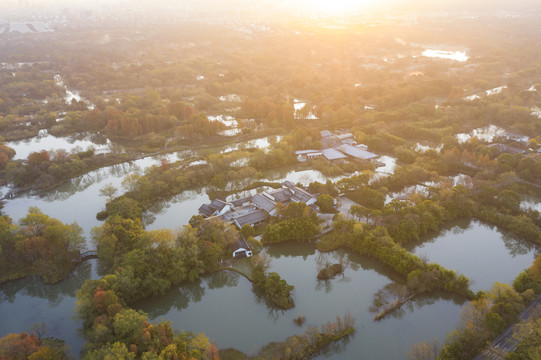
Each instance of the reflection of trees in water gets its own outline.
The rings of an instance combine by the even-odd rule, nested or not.
[[[452,221],[447,224],[436,231],[429,231],[426,235],[420,236],[419,240],[409,242],[403,245],[404,248],[409,251],[412,252],[418,247],[424,244],[429,243],[434,243],[438,239],[443,236],[452,235],[459,235],[463,233],[472,228],[472,220],[459,219],[459,220]]]
[[[230,271],[218,271],[205,278],[207,285],[209,289],[218,289],[226,287],[236,287],[239,282],[240,275],[234,272]]]
[[[265,252],[273,258],[288,257],[302,257],[305,261],[310,255],[314,255],[316,252],[315,244],[311,243],[302,243],[290,241],[285,243],[275,244],[271,244],[267,246]]]
[[[398,309],[388,314],[387,317],[391,317],[397,319],[402,319],[406,314],[415,312],[428,305],[432,305],[441,300],[447,301],[451,301],[453,304],[462,306],[467,300],[463,297],[457,294],[441,291],[436,291],[428,293],[415,296],[409,301],[404,304]],[[370,311],[374,313],[378,313],[394,301],[401,301],[406,299],[410,294],[408,290],[403,284],[397,283],[389,283],[375,293],[373,298],[373,302]]]
[[[264,304],[267,308],[267,317],[275,324],[279,318],[285,314],[287,310],[280,309],[275,307],[272,303],[265,295],[261,290],[256,289],[252,287],[252,291],[255,297],[256,303],[260,304]]]
[[[332,292],[332,284],[335,282],[346,283],[351,281],[351,277],[346,275],[346,269],[351,268],[355,270],[359,268],[358,264],[350,261],[347,255],[344,251],[337,251],[326,253],[320,252],[318,251],[315,258],[316,265],[318,274],[324,268],[334,264],[340,263],[343,267],[343,272],[334,276],[330,279],[322,280],[318,280],[316,284],[316,291],[324,290],[326,294]]]
[[[373,296],[372,306],[370,308],[370,312],[375,313],[379,313],[388,309],[392,308],[396,303],[405,301],[411,294],[405,285],[399,283],[393,282],[388,284],[387,284],[382,288],[377,291]],[[404,309],[408,303],[406,303],[400,308],[392,312],[390,316],[397,318],[401,318],[405,313]]]
[[[354,333],[340,339],[340,340],[333,342],[329,345],[320,350],[324,358],[330,355],[334,355],[343,353],[347,348],[349,344],[353,339],[355,337],[355,333]]]
[[[156,215],[163,215],[167,209],[169,209],[173,204],[177,203],[181,203],[186,201],[193,200],[205,194],[206,188],[202,187],[203,188],[188,190],[184,191],[174,196],[169,199],[153,202],[147,211],[143,215],[143,224],[146,226],[151,225],[156,219]]]
[[[348,264],[353,270],[357,271],[361,269],[364,271],[373,271],[379,274],[388,278],[393,281],[398,282],[403,282],[403,277],[389,267],[375,260],[365,256],[360,255],[351,251],[347,251],[348,257]]]
[[[162,296],[157,296],[150,299],[144,300],[137,307],[148,313],[151,319],[168,314],[173,308],[177,311],[181,311],[188,308],[191,303],[196,303],[201,301],[206,292],[206,286],[210,289],[220,289],[226,287],[236,287],[239,281],[240,275],[233,272],[223,271],[219,271],[204,277],[204,278],[191,283],[185,283],[168,291]]]
[[[106,180],[112,181],[111,177],[120,178],[131,173],[140,173],[140,168],[132,163],[127,162],[125,163],[119,164],[99,169],[73,179],[67,184],[45,194],[44,199],[49,202],[60,201],[66,200],[77,193],[85,191],[91,186]]]
[[[502,233],[502,240],[505,246],[509,251],[510,255],[514,257],[518,255],[525,255],[534,250],[539,250],[539,248],[534,244],[528,241],[519,238],[515,238],[511,235],[507,233]]]
[[[46,284],[41,278],[34,276],[8,282],[0,287],[0,304],[5,301],[12,303],[15,301],[18,294],[45,299],[47,300],[50,307],[54,307],[58,305],[63,301],[65,296],[71,297],[75,297],[77,290],[80,289],[84,281],[91,278],[92,270],[92,263],[89,261],[82,263],[65,279],[55,284]]]
[[[137,307],[148,313],[150,318],[153,319],[157,317],[166,315],[168,313],[173,309],[180,311],[186,309],[192,303],[200,302],[205,293],[205,288],[202,280],[197,280],[197,281],[174,288],[168,291],[162,296],[157,296],[150,299],[144,300]]]
[[[87,138],[93,143],[97,145],[107,145],[108,139],[106,135],[98,133],[90,133],[92,134],[88,134]]]
[[[156,216],[154,216],[154,214],[150,212],[144,212],[142,215],[141,220],[144,227],[146,227],[152,224],[156,220]]]

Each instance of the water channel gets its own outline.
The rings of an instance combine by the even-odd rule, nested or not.
[[[33,138],[24,140],[13,141],[4,143],[9,147],[15,150],[14,160],[26,159],[30,153],[44,150],[48,151],[62,149],[66,150],[68,153],[78,149],[80,151],[87,151],[90,147],[94,149],[96,153],[105,153],[110,151],[112,147],[111,141],[104,136],[93,134],[78,134],[73,136],[59,137],[49,134],[48,134],[47,130],[40,130],[39,135]]]
[[[342,251],[321,254],[310,244],[289,243],[267,247],[264,251],[271,256],[271,271],[275,271],[295,287],[294,297],[297,307],[287,312],[272,311],[252,292],[250,282],[235,273],[220,272],[206,277],[198,281],[171,289],[165,295],[140,302],[136,307],[149,313],[153,320],[170,319],[174,328],[206,333],[221,348],[234,347],[251,354],[270,341],[280,341],[291,335],[300,333],[309,325],[320,325],[349,311],[356,319],[356,334],[346,343],[319,357],[327,359],[375,359],[402,360],[412,344],[434,338],[444,340],[445,334],[457,326],[463,300],[443,294],[417,299],[392,316],[379,322],[373,322],[374,315],[369,310],[374,293],[385,285],[397,280],[395,274],[373,260]],[[503,234],[497,229],[475,222],[453,224],[450,228],[409,247],[414,253],[427,255],[429,259],[464,274],[474,281],[473,290],[488,289],[494,281],[510,282],[521,271],[532,264],[535,249],[530,245]],[[92,260],[79,266],[66,280],[54,285],[46,285],[39,279],[27,278],[0,285],[0,337],[12,332],[28,331],[34,322],[46,322],[50,330],[47,335],[65,339],[77,355],[84,341],[76,332],[81,322],[72,318],[76,291],[85,279],[98,277],[96,260]],[[94,215],[104,207],[105,199],[99,196],[99,190],[108,182],[119,188],[125,175],[160,162],[161,156],[101,169],[76,179],[42,197],[24,196],[6,201],[3,211],[16,221],[25,215],[29,206],[38,206],[46,213],[65,222],[77,221],[83,228],[88,240],[91,227],[99,225]],[[155,220],[147,229],[174,228],[186,223],[208,197],[204,189],[200,191],[187,191],[168,203],[165,211],[153,213]],[[316,180],[325,182],[326,178],[320,173],[313,170],[288,170],[271,176],[279,180],[293,178],[304,183]],[[316,277],[319,269],[327,262],[333,263],[342,258],[347,267],[344,274],[328,281],[318,281]],[[297,327],[292,321],[300,312],[308,319],[304,327]],[[193,153],[170,154],[170,160],[193,156]],[[252,141],[249,145],[259,142],[264,146],[269,143],[269,139]],[[237,144],[219,149],[224,151],[247,144]]]

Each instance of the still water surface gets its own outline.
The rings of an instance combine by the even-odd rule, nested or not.
[[[336,350],[319,357],[333,359],[404,359],[411,344],[435,338],[442,339],[458,324],[462,301],[446,294],[417,299],[393,316],[375,323],[369,309],[375,292],[396,279],[395,274],[376,262],[347,252],[320,253],[310,244],[289,243],[269,247],[265,250],[271,257],[271,271],[275,271],[295,287],[295,308],[286,312],[272,311],[252,292],[250,282],[235,273],[222,272],[208,276],[199,281],[174,288],[162,296],[143,301],[136,306],[149,313],[152,319],[170,319],[175,328],[203,332],[217,343],[219,348],[235,347],[247,353],[254,353],[262,346],[271,341],[280,341],[291,335],[301,333],[307,325],[320,325],[348,312],[356,318],[356,334]],[[509,282],[533,261],[534,250],[531,246],[503,234],[496,229],[474,221],[454,225],[440,233],[411,246],[410,250],[417,254],[425,253],[430,260],[464,274],[474,281],[473,290],[488,289],[494,281]],[[96,260],[82,264],[69,278],[55,285],[46,285],[39,279],[31,278],[14,281],[0,286],[0,337],[12,332],[28,331],[33,323],[44,320],[51,330],[48,335],[66,339],[77,355],[83,343],[76,330],[81,323],[72,319],[76,292],[86,278],[97,278]],[[94,215],[103,208],[105,201],[98,191],[108,182],[119,188],[125,175],[160,162],[158,157],[98,170],[75,180],[41,198],[28,196],[6,201],[4,212],[17,220],[26,214],[28,206],[38,206],[46,213],[65,222],[79,221],[88,239],[90,228],[99,224]],[[166,211],[152,213],[156,220],[147,229],[168,228],[173,229],[187,222],[201,204],[208,201],[206,191],[187,191],[163,206]],[[328,281],[318,281],[316,277],[320,267],[327,262],[333,263],[342,258],[347,267],[344,275]],[[294,177],[323,181],[316,172],[286,171],[284,175],[277,173],[275,178]],[[292,323],[299,312],[306,316],[307,322],[301,329]]]
[[[430,239],[425,238],[415,244],[410,245],[409,249],[417,255],[426,255],[430,262],[435,262],[465,275],[472,281],[471,288],[474,291],[489,289],[495,281],[511,284],[517,275],[532,264],[537,250],[531,243],[510,236],[500,231],[496,228],[476,221],[458,221],[456,225],[443,230],[439,235]]]
[[[0,285],[0,338],[10,333],[19,333],[30,330],[33,324],[44,321],[49,331],[44,335],[64,339],[75,355],[78,355],[85,341],[78,332],[82,324],[80,320],[73,318],[76,291],[80,288],[86,279],[96,279],[100,278],[97,273],[97,260],[90,260],[78,266],[72,274],[62,281],[53,285],[46,285],[41,279],[34,277],[16,280]]]
[[[287,243],[268,247],[265,252],[271,256],[271,271],[275,271],[295,287],[294,296],[296,307],[288,311],[271,311],[252,290],[250,282],[237,274],[223,272],[206,277],[195,283],[172,289],[163,296],[140,302],[137,308],[149,313],[152,318],[158,320],[171,320],[173,327],[190,329],[195,332],[203,332],[215,341],[219,348],[235,347],[249,354],[255,354],[260,347],[271,341],[280,341],[291,335],[302,333],[309,324],[317,326],[350,312],[356,319],[356,334],[336,352],[325,354],[319,358],[340,359],[404,359],[411,344],[435,337],[443,339],[446,333],[457,325],[461,308],[461,299],[445,298],[425,298],[417,300],[392,317],[379,322],[373,322],[373,314],[369,312],[373,294],[379,289],[391,282],[395,275],[384,267],[370,259],[340,251],[329,253],[320,253],[310,244]],[[328,281],[317,281],[317,271],[328,261],[333,263],[343,258],[346,269],[345,274]],[[302,327],[296,326],[292,321],[300,312],[308,319]]]
[[[320,325],[348,312],[356,318],[356,334],[336,352],[321,355],[320,358],[339,359],[404,359],[411,344],[435,338],[444,340],[445,334],[456,326],[459,320],[462,301],[447,294],[417,299],[392,316],[376,323],[369,310],[374,292],[396,279],[396,275],[383,266],[369,259],[342,251],[322,254],[310,244],[288,243],[267,247],[265,251],[271,258],[271,271],[275,271],[295,287],[294,296],[296,307],[288,311],[272,311],[252,292],[250,283],[238,274],[222,272],[210,275],[199,281],[173,288],[164,295],[140,302],[136,307],[149,313],[153,320],[169,319],[175,328],[206,333],[220,348],[235,347],[247,353],[254,353],[262,346],[271,341],[278,341],[303,331],[307,325]],[[533,261],[533,249],[522,243],[501,234],[498,230],[476,222],[456,225],[412,250],[416,253],[426,253],[431,261],[436,261],[448,268],[464,273],[475,281],[474,289],[488,289],[494,281],[509,282]],[[81,324],[71,319],[75,293],[85,278],[96,278],[95,263],[91,262],[91,270],[85,263],[69,278],[56,285],[45,285],[37,279],[23,279],[0,286],[1,297],[0,313],[3,320],[0,324],[0,337],[10,332],[27,330],[36,321],[46,321],[51,329],[50,335],[65,338],[77,353],[83,343],[74,330]],[[319,269],[327,262],[333,263],[342,258],[347,269],[343,275],[328,281],[318,281],[316,277]],[[306,325],[300,328],[292,323],[299,312],[307,317]],[[166,228],[179,223],[173,218],[174,223],[164,222]]]

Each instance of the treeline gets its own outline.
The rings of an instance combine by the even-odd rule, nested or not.
[[[346,314],[343,318],[339,316],[336,317],[336,321],[330,321],[319,327],[309,326],[303,334],[289,337],[284,341],[270,343],[262,348],[255,357],[247,357],[250,359],[275,359],[294,360],[309,359],[322,353],[328,347],[335,342],[346,339],[355,332],[354,326],[355,320],[350,314]]]
[[[532,266],[520,274],[514,281],[512,286],[496,282],[488,293],[479,293],[476,298],[466,305],[462,311],[460,326],[448,335],[446,343],[438,357],[439,360],[467,360],[473,358],[486,348],[488,344],[498,336],[509,326],[518,321],[518,317],[527,305],[531,303],[541,291],[541,256],[537,256]],[[505,359],[532,359],[539,354],[539,337],[532,327],[526,327],[528,331],[515,330],[519,339],[525,338],[519,345],[517,350],[507,355]],[[489,346],[485,351],[498,353],[498,349]],[[537,326],[534,317],[531,321],[533,326]]]
[[[33,275],[42,277],[46,283],[55,283],[66,277],[76,266],[84,246],[84,239],[82,235],[82,229],[75,223],[68,225],[61,222],[44,214],[36,207],[31,207],[25,217],[20,220],[18,225],[13,224],[10,218],[6,216],[0,216],[0,283],[13,279]]]
[[[123,218],[117,215],[108,218],[106,222],[100,227],[93,229],[93,238],[96,244],[100,261],[113,272],[99,280],[86,280],[77,294],[77,314],[83,321],[83,332],[87,341],[85,359],[104,359],[112,353],[135,359],[152,357],[167,353],[172,357],[186,357],[200,359],[212,358],[217,351],[204,335],[195,336],[190,333],[175,333],[168,321],[153,325],[148,321],[147,315],[130,308],[136,301],[151,296],[162,294],[173,286],[188,281],[193,281],[205,273],[218,269],[221,259],[231,257],[229,246],[234,243],[239,235],[231,226],[219,221],[201,221],[196,229],[188,225],[175,234],[168,230],[144,231],[140,219]]]
[[[173,196],[186,190],[213,184],[220,189],[228,184],[223,178],[223,183],[217,176],[231,171],[240,173],[241,170],[230,165],[237,157],[233,154],[220,154],[208,156],[209,163],[207,164],[187,167],[184,163],[166,164],[151,167],[146,170],[145,175],[131,174],[124,179],[123,184],[128,192],[107,202],[105,210],[97,214],[98,219],[105,219],[109,216],[118,214],[124,217],[141,218],[143,212],[159,201],[168,200]]]
[[[292,240],[303,241],[309,241],[319,233],[319,220],[316,213],[312,210],[303,202],[291,202],[276,215],[280,216],[271,221],[265,228],[262,239],[263,244],[275,243]]]
[[[344,247],[361,255],[370,257],[388,266],[403,277],[412,292],[417,293],[428,292],[439,289],[458,293],[465,296],[472,296],[469,286],[469,281],[464,275],[457,275],[454,271],[446,269],[437,264],[428,264],[398,245],[390,236],[386,228],[379,226],[372,226],[364,225],[353,220],[347,220],[339,215],[333,222],[334,231],[326,235],[316,244],[320,251],[329,251]]]
[[[15,71],[6,69],[0,69],[0,101],[0,117],[12,114],[17,114],[24,115],[35,111],[36,113],[43,105],[43,100],[49,98],[62,98],[65,93],[64,89],[58,86],[49,72],[52,65],[36,65],[32,66],[26,65],[19,67],[15,65],[19,68]]]
[[[162,133],[167,130],[172,131],[178,140],[216,136],[218,132],[225,129],[224,125],[219,122],[210,122],[204,113],[196,113],[193,106],[181,101],[164,101],[156,91],[147,91],[143,96],[127,95],[121,98],[117,102],[98,105],[95,109],[83,112],[71,112],[66,115],[66,119],[55,128],[72,129],[76,131],[101,131],[116,137],[131,138],[150,133]]]
[[[73,178],[102,167],[116,164],[120,162],[126,161],[126,158],[110,154],[95,154],[93,148],[87,150],[74,153],[69,153],[63,149],[52,151],[43,150],[29,154],[26,160],[10,162],[4,169],[2,175],[5,180],[17,187],[26,188],[31,187],[41,190],[49,190]]]
[[[210,185],[213,189],[224,190],[228,185],[244,187],[261,176],[261,171],[268,169],[275,164],[280,165],[290,161],[290,157],[282,158],[283,153],[287,152],[293,154],[290,145],[285,142],[280,142],[277,147],[267,153],[258,149],[253,152],[234,152],[219,154],[212,154],[204,158],[209,164],[193,166],[188,166],[183,162],[171,164],[165,164],[148,168],[143,176],[133,174],[126,177],[123,183],[127,189],[126,193],[108,202],[105,210],[97,215],[99,219],[104,219],[111,214],[118,213],[130,213],[129,217],[141,217],[143,211],[147,210],[154,204],[160,201],[166,201],[176,194],[189,189],[198,188]],[[248,155],[250,166],[239,168],[233,164],[243,155]]]
[[[32,360],[66,360],[70,359],[64,341],[52,338],[43,337],[39,330],[47,330],[38,324],[35,324],[37,334],[32,331],[29,335],[26,331],[19,334],[12,333],[0,338],[0,358],[8,360],[17,360],[21,359]]]
[[[248,118],[252,118],[270,127],[276,128],[281,127],[291,127],[295,125],[295,121],[292,121],[294,117],[294,106],[284,100],[281,102],[276,102],[268,98],[258,99],[246,98],[242,103],[240,112],[243,117]]]
[[[3,140],[0,136],[0,170],[3,170],[11,159],[15,156],[15,151],[4,144],[3,145]]]

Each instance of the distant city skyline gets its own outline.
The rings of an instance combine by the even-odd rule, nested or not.
[[[526,8],[541,8],[541,3],[537,0],[519,0],[515,1],[505,0],[448,0],[435,2],[430,0],[298,0],[262,0],[255,2],[248,0],[125,0],[97,0],[93,1],[81,0],[3,0],[7,8],[23,9],[38,6],[44,8],[62,6],[79,6],[85,8],[98,8],[102,6],[128,5],[149,8],[172,7],[179,7],[188,6],[200,9],[206,8],[211,12],[212,10],[239,7],[250,9],[263,8],[280,8],[303,9],[307,11],[337,12],[373,9],[381,11],[399,9],[405,11],[420,11],[427,10],[432,11],[440,9],[457,11],[464,10],[489,10],[493,9],[520,10]]]

